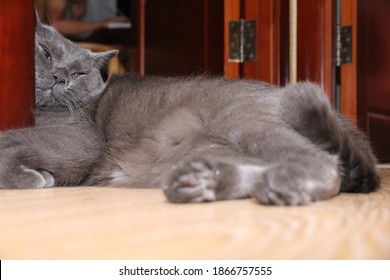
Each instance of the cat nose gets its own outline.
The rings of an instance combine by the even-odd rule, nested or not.
[[[65,84],[65,82],[66,82],[64,78],[60,77],[57,75],[52,75],[55,81],[55,84],[59,84],[61,83]]]

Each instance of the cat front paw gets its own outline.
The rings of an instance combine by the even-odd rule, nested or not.
[[[23,165],[21,165],[13,169],[9,170],[1,175],[0,182],[0,188],[17,189],[38,189],[52,187],[55,185],[55,180],[51,173],[45,170],[35,170]]]
[[[169,201],[177,203],[196,202],[204,202],[216,200],[216,192],[218,171],[213,167],[211,163],[203,159],[194,159],[183,163],[174,169],[168,178],[164,192]]]

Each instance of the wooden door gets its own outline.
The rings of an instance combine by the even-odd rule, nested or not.
[[[0,99],[0,130],[33,125],[34,123],[33,111],[34,105],[34,1],[16,0],[11,1],[5,0],[0,0]]]

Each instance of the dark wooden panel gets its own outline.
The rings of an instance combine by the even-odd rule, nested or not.
[[[188,0],[184,1],[176,0],[165,0],[151,1],[139,0],[137,1],[131,1],[131,18],[134,25],[131,31],[130,36],[131,45],[134,50],[142,49],[142,45],[139,45],[140,41],[140,27],[143,21],[140,18],[140,3],[145,2],[145,30],[145,52],[137,55],[144,58],[144,72],[149,75],[179,75],[200,74],[207,73],[215,75],[222,75],[224,70],[224,0]],[[139,65],[142,65],[139,60]]]
[[[182,75],[206,73],[223,75],[224,59],[223,44],[224,4],[223,0],[188,0],[184,1],[176,0],[161,0],[157,1],[146,1],[145,18],[145,73],[149,75],[153,74],[164,75]],[[139,24],[139,13],[133,14],[133,23]],[[133,1],[132,10],[139,10],[138,1]],[[134,27],[134,33],[138,33],[139,28],[136,24]],[[137,40],[132,34],[133,40]]]
[[[289,22],[290,18],[289,13],[289,0],[280,0],[280,25],[279,36],[280,52],[279,69],[278,78],[280,82],[280,85],[288,84],[289,80],[289,60],[290,56],[289,39]]]
[[[372,113],[368,113],[368,128],[370,135],[370,140],[375,152],[382,162],[390,162],[390,115],[384,115]]]
[[[369,1],[359,0],[358,3],[358,80],[358,106],[359,126],[367,132],[369,138],[380,161],[390,161],[389,150],[390,144],[390,48],[390,2],[385,0],[373,0]]]
[[[34,124],[33,112],[34,102],[34,1],[16,0],[11,1],[5,0],[0,0],[0,99],[0,130],[18,127],[29,126]]]
[[[224,0],[204,0],[205,19],[204,26],[204,69],[206,73],[221,75],[223,74],[224,66]]]
[[[324,28],[324,0],[310,1],[302,0],[298,2],[298,57],[297,61],[298,65],[298,71],[297,76],[298,80],[306,80],[308,79],[323,84],[324,80],[324,53],[324,36],[323,32]]]

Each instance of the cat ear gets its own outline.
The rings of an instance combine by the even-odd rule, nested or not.
[[[108,51],[96,53],[93,54],[95,60],[97,64],[101,67],[107,65],[108,61],[112,58],[117,55],[119,51],[117,50],[111,50],[109,51]]]
[[[35,28],[37,28],[41,26],[41,22],[37,8],[35,8]]]

